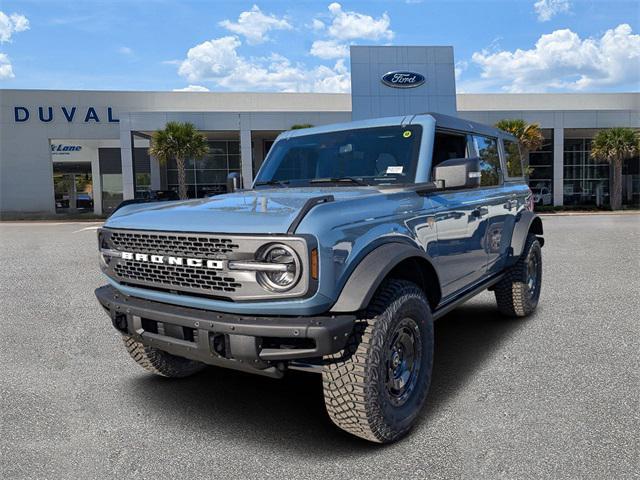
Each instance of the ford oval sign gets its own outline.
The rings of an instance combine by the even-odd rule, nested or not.
[[[425,83],[425,77],[419,73],[406,71],[391,71],[382,76],[381,80],[385,85],[396,88],[415,88]]]

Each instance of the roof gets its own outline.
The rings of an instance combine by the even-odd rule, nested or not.
[[[507,138],[517,140],[512,135],[494,127],[456,117],[433,112],[427,112],[422,114],[369,119],[325,125],[283,132],[278,138],[283,139],[338,131],[386,126],[415,124],[422,118],[429,117],[435,121],[437,127],[453,130],[476,133],[489,136]]]
[[[429,115],[435,119],[437,127],[468,132],[468,131],[494,137],[508,138],[513,140],[517,140],[514,136],[495,127],[457,117],[431,112],[424,115]]]

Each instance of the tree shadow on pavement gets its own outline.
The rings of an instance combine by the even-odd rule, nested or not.
[[[150,375],[135,376],[124,390],[133,402],[155,410],[153,416],[166,416],[186,430],[193,429],[199,432],[211,432],[212,441],[248,442],[254,444],[267,444],[274,441],[285,451],[297,450],[303,455],[332,455],[336,457],[370,452],[379,446],[355,438],[333,426],[325,411],[323,400],[321,375],[292,371],[279,380],[213,367],[192,378],[170,380]],[[487,356],[510,334],[524,325],[527,320],[515,320],[501,317],[494,306],[477,304],[472,306],[463,305],[435,323],[435,353],[432,383],[426,406],[412,435],[416,435],[427,426],[430,416],[455,396],[482,365]]]

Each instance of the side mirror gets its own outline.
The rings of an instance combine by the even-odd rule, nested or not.
[[[447,189],[466,188],[475,188],[480,186],[481,182],[480,158],[475,158],[459,158],[446,160],[437,165],[434,169],[434,179],[437,185],[441,188]]]
[[[227,193],[231,193],[241,188],[241,179],[240,175],[236,172],[233,172],[228,174],[227,179]]]

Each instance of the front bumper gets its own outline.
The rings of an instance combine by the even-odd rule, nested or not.
[[[109,314],[116,329],[133,337],[144,344],[176,355],[209,364],[277,377],[281,376],[288,363],[297,360],[314,361],[343,350],[356,320],[355,315],[299,317],[256,316],[236,315],[184,307],[151,301],[125,295],[108,284],[95,290],[97,299]]]

